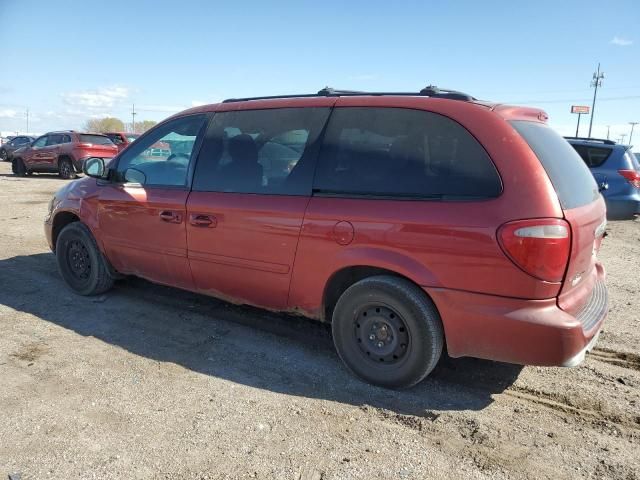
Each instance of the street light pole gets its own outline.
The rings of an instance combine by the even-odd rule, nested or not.
[[[631,129],[629,137],[629,145],[632,145],[632,140],[634,128],[639,122],[629,122],[630,126],[631,124]]]
[[[621,134],[620,141],[619,143],[622,144],[624,144],[624,140],[627,135],[628,134]]]
[[[595,109],[595,105],[596,101],[598,87],[602,86],[602,81],[605,77],[604,72],[600,72],[600,63],[598,63],[597,71],[593,75],[591,86],[594,87],[594,93],[592,105],[590,122],[589,129],[588,137],[591,138],[592,127]]]
[[[26,112],[26,130],[25,134],[29,135],[29,110],[27,107]]]
[[[607,140],[611,139],[610,138],[610,125],[607,125]]]

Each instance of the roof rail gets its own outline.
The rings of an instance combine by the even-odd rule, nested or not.
[[[568,136],[563,137],[566,139],[589,141],[606,144],[607,145],[616,145],[616,142],[608,139],[601,139],[584,137]]]
[[[223,103],[228,103],[245,101],[296,98],[325,97],[342,96],[426,96],[434,98],[441,98],[466,101],[473,101],[477,99],[462,92],[452,90],[440,89],[434,85],[430,85],[417,92],[373,92],[346,90],[335,89],[330,87],[326,87],[320,90],[315,94],[298,94],[254,97],[238,98],[232,98],[224,100]]]

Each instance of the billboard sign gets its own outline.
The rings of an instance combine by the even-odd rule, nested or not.
[[[588,114],[590,110],[590,106],[572,105],[571,108],[571,113],[576,114]]]

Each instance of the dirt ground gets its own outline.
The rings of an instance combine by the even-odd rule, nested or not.
[[[149,479],[287,479],[560,478],[635,479],[640,478],[640,222],[612,222],[600,255],[607,268],[611,311],[596,349],[581,366],[573,369],[524,367],[471,359],[445,359],[427,380],[409,391],[394,392],[370,386],[348,375],[334,352],[328,327],[308,320],[278,316],[130,278],[102,297],[79,298],[64,287],[43,234],[42,223],[51,194],[66,182],[54,176],[12,177],[9,163],[0,163],[0,479],[19,472],[23,480],[51,478]]]

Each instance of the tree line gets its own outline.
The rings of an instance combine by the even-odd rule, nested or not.
[[[89,132],[103,133],[112,132],[124,132],[126,131],[124,122],[116,117],[104,117],[106,118],[90,119],[85,124],[85,130]],[[135,122],[135,126],[134,133],[143,133],[145,132],[157,124],[157,122],[152,120],[142,120],[144,121]]]

